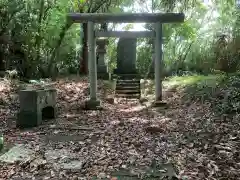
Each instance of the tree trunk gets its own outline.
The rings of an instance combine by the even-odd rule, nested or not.
[[[67,31],[71,26],[71,23],[66,22],[65,26],[61,29],[61,33],[60,31],[58,42],[57,40],[56,45],[53,49],[51,53],[52,54],[50,60],[48,68],[48,71],[52,77],[53,73],[54,74],[53,70],[55,69],[56,61],[56,57],[58,56],[59,50],[60,47]]]
[[[41,36],[42,26],[42,22],[44,14],[44,6],[45,0],[41,0],[40,5],[40,11],[38,19],[38,25],[37,34],[35,38],[36,55],[36,62],[40,63],[40,51],[42,38]]]
[[[79,73],[84,75],[88,74],[88,50],[87,35],[87,23],[83,23],[82,28],[83,28],[83,32],[82,43],[83,44],[81,52],[80,63],[80,71]]]
[[[3,56],[4,52],[0,50],[0,71],[4,71],[5,69],[4,56],[4,54]],[[1,46],[1,45],[0,44],[0,46]]]

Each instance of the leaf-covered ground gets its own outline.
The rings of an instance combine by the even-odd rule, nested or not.
[[[103,89],[103,82],[99,82],[100,96],[104,110],[100,111],[85,111],[80,108],[88,96],[88,81],[84,78],[79,79],[63,79],[56,82],[55,85],[58,95],[57,103],[58,109],[58,116],[56,120],[45,122],[39,127],[23,131],[15,128],[15,120],[19,105],[17,93],[17,86],[13,86],[9,81],[0,81],[0,88],[1,93],[0,106],[0,126],[3,130],[6,146],[10,146],[17,143],[25,144],[30,148],[34,150],[37,157],[43,161],[37,165],[32,162],[16,163],[10,165],[4,164],[0,164],[0,179],[94,179],[94,177],[112,179],[116,179],[112,172],[122,169],[130,169],[133,167],[148,167],[157,164],[172,163],[180,179],[239,179],[240,175],[240,161],[239,148],[240,150],[239,118],[236,114],[229,116],[225,114],[217,114],[213,109],[213,104],[214,100],[205,101],[201,101],[188,98],[188,91],[183,88],[177,88],[172,86],[173,80],[169,80],[168,86],[165,87],[164,97],[170,107],[166,109],[149,108],[146,104],[141,104],[137,101],[120,99],[116,99],[115,105],[105,100],[106,93]],[[68,171],[55,168],[51,162],[46,161],[45,152],[53,149],[70,152],[75,156],[74,158],[84,159],[83,167],[78,171]]]

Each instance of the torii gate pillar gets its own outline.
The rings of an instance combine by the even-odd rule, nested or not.
[[[97,98],[97,78],[96,55],[96,39],[95,41],[96,33],[94,30],[94,23],[104,23],[108,22],[123,23],[136,23],[140,22],[151,23],[155,23],[155,98],[156,104],[162,104],[162,60],[163,56],[162,43],[163,45],[162,38],[162,24],[165,23],[184,22],[184,14],[182,13],[134,13],[130,14],[126,13],[117,14],[97,13],[73,13],[68,15],[68,17],[71,21],[76,22],[82,23],[87,22],[88,24],[88,55],[89,59],[88,60],[90,87],[90,99],[86,103],[86,108],[90,109],[94,109],[100,107],[100,102]],[[147,36],[152,35],[147,33],[142,36]]]

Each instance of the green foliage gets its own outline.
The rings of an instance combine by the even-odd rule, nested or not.
[[[211,73],[211,69],[218,69],[227,72],[235,72],[239,67],[239,50],[240,46],[239,33],[239,23],[238,19],[239,10],[236,10],[234,1],[227,3],[224,1],[214,1],[208,5],[203,3],[203,1],[179,1],[175,0],[171,1],[163,1],[154,1],[154,11],[176,11],[174,12],[183,11],[185,14],[186,18],[184,23],[176,24],[164,24],[163,28],[164,40],[164,60],[165,70],[167,75],[178,74],[186,71],[196,73],[201,73],[206,74]],[[218,46],[218,35],[222,34],[227,34],[229,37],[228,41],[224,48]],[[148,51],[142,50],[138,52],[141,53],[140,57],[144,57],[151,56]],[[146,29],[152,30],[153,28],[151,24],[146,24]],[[222,52],[222,56],[216,53],[217,51]],[[144,51],[147,55],[142,55]],[[148,48],[147,45],[144,47]]]
[[[72,24],[67,21],[67,12],[96,12],[117,11],[119,8],[119,4],[124,1],[112,1],[108,0],[104,1],[98,0],[87,1],[83,0],[71,1],[27,0],[22,1],[14,0],[4,0],[0,2],[0,18],[1,22],[0,31],[0,45],[4,46],[5,52],[1,52],[7,59],[1,59],[0,65],[7,69],[16,69],[21,72],[20,74],[28,78],[35,77],[47,77],[57,73],[65,74],[68,73],[76,73],[79,68],[80,53],[82,47],[80,39],[83,34],[80,30],[79,24]]]
[[[117,43],[115,38],[109,38],[109,42],[106,55],[106,64],[108,65],[108,69],[109,73],[113,73],[114,69],[116,68],[117,62]]]
[[[227,74],[210,75],[206,76],[200,75],[189,76],[175,77],[170,77],[164,82],[164,86],[169,89],[176,88],[180,91],[183,90],[184,94],[183,100],[185,102],[190,100],[191,101],[210,104],[215,112],[221,114],[225,114],[240,113],[240,101],[239,103],[240,95],[240,89],[239,91],[240,83],[240,75],[236,73],[235,74],[225,75]]]
[[[1,30],[6,30],[2,33],[8,37],[13,45],[12,49],[16,50],[16,49],[24,55],[19,57],[19,61],[14,62],[14,59],[17,59],[18,53],[10,51],[6,53],[11,57],[7,61],[6,65],[6,69],[11,69],[11,66],[17,66],[18,70],[25,74],[23,76],[33,77],[37,75],[43,76],[48,74],[47,67],[50,65],[51,61],[52,54],[57,44],[58,44],[61,32],[66,23],[66,15],[68,11],[69,4],[64,1],[55,3],[50,1],[43,0],[39,1],[31,0],[33,1],[23,1],[21,4],[17,1],[7,1],[15,4],[12,6],[8,6],[7,11],[10,17],[13,17],[11,22],[7,25],[3,26]],[[76,37],[70,34],[69,33],[70,39],[66,39],[65,43],[69,44],[69,45],[65,52],[61,51],[62,52],[61,57],[66,59],[73,54],[74,50],[75,42],[74,42]],[[18,13],[11,14],[12,11]],[[23,6],[25,8],[19,8]]]
[[[150,65],[152,61],[152,49],[150,45],[148,45],[146,41],[138,41],[139,46],[138,44],[137,55],[137,60],[136,65],[139,73],[145,75],[147,73],[148,69],[148,68]]]
[[[122,0],[117,1],[105,0],[94,0],[88,1],[84,0],[62,1],[36,0],[2,0],[0,3],[0,44],[1,48],[0,55],[0,69],[4,63],[5,70],[17,69],[21,75],[28,77],[47,77],[55,72],[61,74],[76,73],[79,68],[79,62],[83,46],[87,46],[80,40],[85,36],[78,23],[73,25],[66,21],[66,16],[68,12],[110,12],[114,13],[123,11],[140,10],[136,5],[142,6],[142,1]],[[192,1],[188,0],[181,1],[177,0],[165,1],[167,0],[155,0],[147,3],[152,4],[152,9],[146,10],[156,12],[163,11],[184,12],[186,17],[185,22],[177,24],[164,24],[163,28],[164,38],[164,60],[165,70],[167,75],[178,74],[186,71],[194,73],[202,73],[206,74],[211,73],[212,69],[216,69],[228,72],[233,72],[239,69],[239,60],[240,56],[239,51],[240,46],[239,9],[236,9],[234,0],[225,3],[225,1],[213,1],[212,4],[206,5],[200,0],[196,0]],[[137,57],[137,67],[140,73],[145,73],[152,59],[151,47],[148,43],[149,40],[139,40],[139,44]],[[110,42],[108,46],[106,60],[110,73],[116,66],[116,40],[109,38]],[[224,47],[219,43],[219,35],[226,34],[228,37]],[[146,24],[146,29],[153,29],[152,24]],[[133,24],[128,24],[126,29],[131,29]]]

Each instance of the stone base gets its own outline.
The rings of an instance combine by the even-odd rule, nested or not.
[[[107,66],[105,65],[98,65],[97,68],[97,78],[100,79],[108,79],[109,77],[108,71],[107,70]]]
[[[168,104],[166,102],[162,101],[158,100],[160,101],[155,101],[152,106],[155,107],[167,108]]]
[[[87,100],[85,103],[84,108],[86,110],[101,110],[102,109],[101,104],[102,103],[98,100],[94,100],[90,99],[91,100]]]
[[[41,109],[41,112],[33,111],[23,111],[23,110],[18,113],[16,123],[16,127],[19,128],[23,129],[24,128],[29,128],[36,127],[42,124],[43,120],[47,120],[56,118],[56,107],[52,107],[50,106]]]
[[[42,117],[40,113],[34,112],[25,111],[21,111],[18,113],[18,117],[16,123],[16,127],[19,128],[28,128],[35,127],[41,124],[42,122]]]
[[[109,74],[108,73],[104,73],[98,72],[97,75],[98,80],[99,79],[108,80],[109,78]]]

